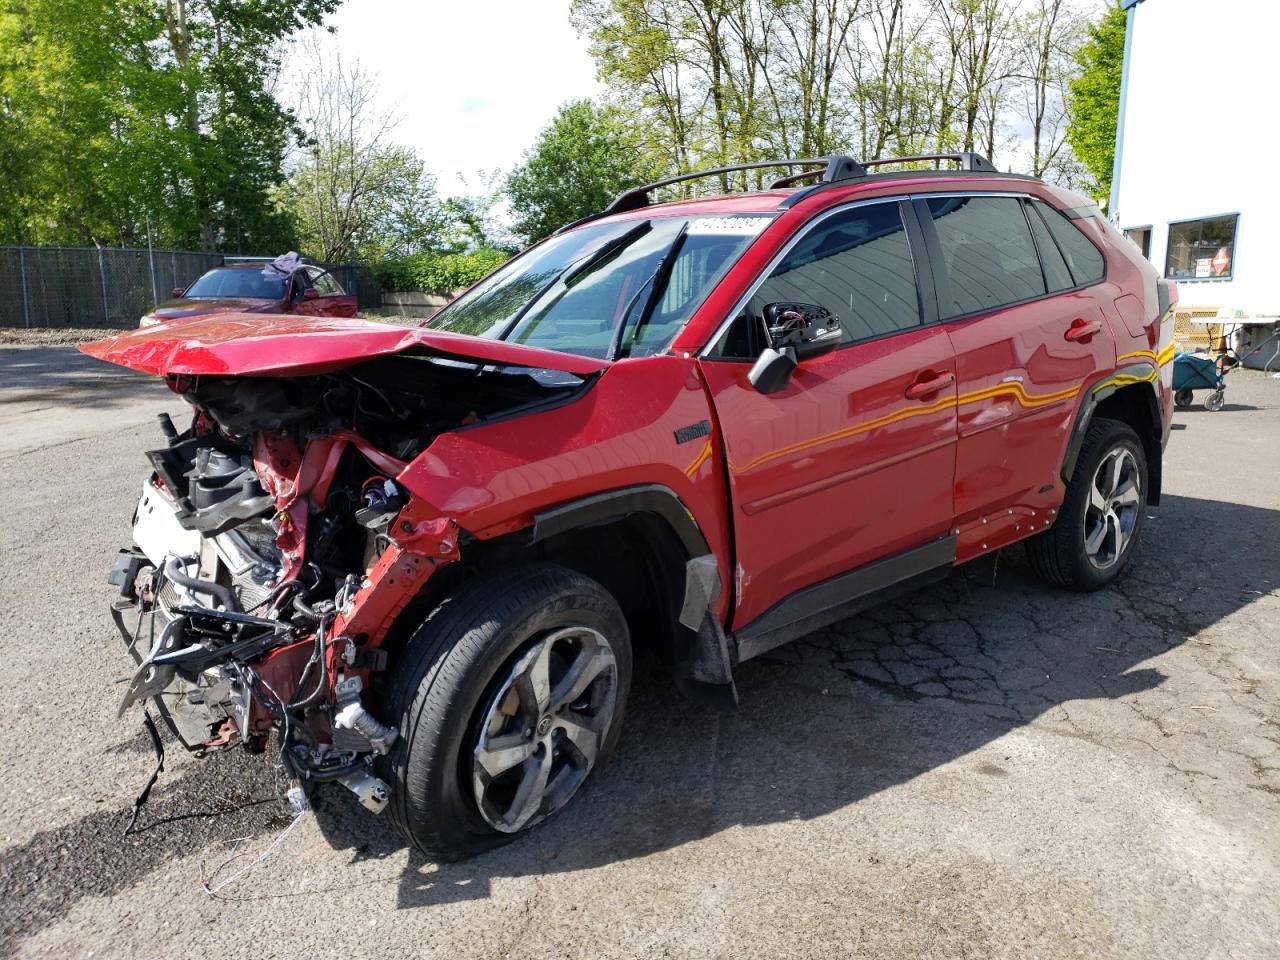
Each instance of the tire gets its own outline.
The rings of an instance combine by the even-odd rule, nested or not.
[[[611,595],[594,580],[554,564],[537,564],[509,570],[468,583],[428,615],[396,660],[384,704],[387,717],[397,717],[401,736],[379,766],[393,790],[388,812],[411,846],[437,861],[463,859],[510,840],[562,809],[614,749],[622,726],[632,667],[630,640],[624,616]],[[584,693],[554,712],[551,697],[577,690],[568,673],[582,665],[577,678],[597,669]],[[516,765],[491,778],[486,767],[505,761],[517,750],[533,752]],[[507,797],[525,818],[500,816]],[[545,660],[544,707],[535,681]],[[518,735],[519,743],[498,753],[494,744]]]
[[[1148,474],[1143,446],[1136,433],[1126,423],[1100,418],[1090,424],[1056,521],[1050,528],[1026,541],[1029,560],[1037,575],[1052,585],[1083,592],[1100,589],[1114,580],[1126,566],[1139,535],[1146,509]],[[1119,480],[1108,496],[1097,484],[1103,464],[1108,464],[1108,473],[1101,485],[1105,489],[1118,460]],[[1136,479],[1136,499],[1127,482],[1131,479]],[[1105,503],[1110,512],[1098,506]]]
[[[1194,401],[1194,395],[1192,390],[1188,389],[1182,389],[1175,392],[1174,397],[1175,406],[1184,408],[1191,406]]]
[[[1211,412],[1217,412],[1221,410],[1225,404],[1225,400],[1224,391],[1220,389],[1212,392],[1207,395],[1204,401],[1204,405],[1207,410]]]

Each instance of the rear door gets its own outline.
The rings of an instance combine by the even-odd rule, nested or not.
[[[916,211],[933,252],[934,274],[942,323],[955,349],[958,381],[958,440],[955,481],[956,522],[960,530],[960,560],[981,552],[987,540],[997,539],[988,527],[983,535],[965,536],[991,521],[1021,525],[1036,522],[1047,506],[1061,501],[1059,470],[1082,387],[1115,366],[1115,346],[1099,306],[1087,287],[1101,279],[1102,257],[1081,234],[1084,245],[1098,258],[1095,264],[1082,249],[1074,272],[1031,202],[1012,195],[950,195],[916,199]]]
[[[705,353],[700,365],[713,397],[727,457],[737,560],[734,629],[745,626],[790,594],[871,562],[946,536],[951,521],[956,429],[954,355],[946,332],[935,322],[930,300],[921,298],[913,259],[922,260],[923,250],[912,248],[903,218],[913,214],[895,200],[837,208],[801,230],[754,288],[725,332]],[[783,390],[765,395],[752,388],[747,375],[763,344],[762,309],[770,301],[820,304],[841,321],[844,339],[839,349],[800,364]]]

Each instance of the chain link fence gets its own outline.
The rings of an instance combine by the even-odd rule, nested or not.
[[[30,247],[0,246],[0,327],[53,328],[128,328],[136,326],[142,314],[159,302],[170,299],[175,288],[186,288],[206,271],[225,262],[222,254],[182,251],[86,247]],[[381,307],[381,293],[367,264],[320,264],[342,281],[349,292],[356,292],[361,308]]]

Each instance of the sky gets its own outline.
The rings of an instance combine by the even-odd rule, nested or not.
[[[322,42],[348,62],[356,60],[378,79],[380,106],[401,118],[393,139],[417,151],[445,195],[480,192],[479,172],[512,169],[564,101],[596,95],[600,90],[585,39],[579,38],[569,21],[569,0],[346,0],[327,23],[337,28],[333,35],[322,35]]]

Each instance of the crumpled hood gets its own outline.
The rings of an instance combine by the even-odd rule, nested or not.
[[[163,325],[144,328],[80,346],[83,353],[145,373],[160,375],[273,376],[304,376],[334,371],[379,356],[395,354],[418,348],[445,357],[519,367],[550,369],[582,376],[605,370],[609,362],[534,347],[423,328],[408,328],[362,319],[232,313],[196,319],[175,326]]]

